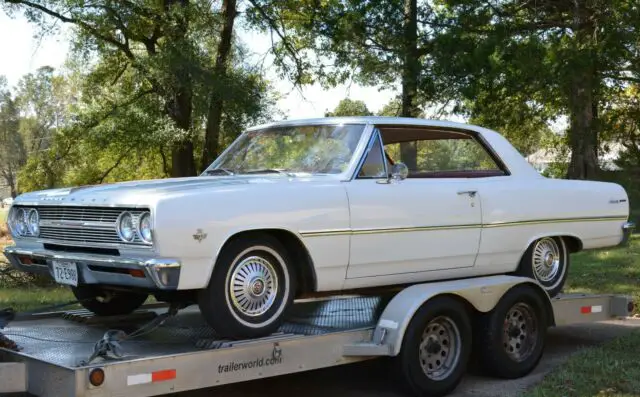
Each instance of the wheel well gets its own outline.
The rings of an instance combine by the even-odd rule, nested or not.
[[[257,229],[240,232],[233,235],[224,243],[220,251],[224,250],[225,246],[231,241],[248,237],[254,235],[267,234],[277,239],[284,247],[290,256],[294,266],[296,267],[296,276],[297,286],[296,297],[304,293],[315,292],[317,285],[316,275],[311,257],[307,249],[302,242],[296,235],[289,231],[281,229]]]
[[[579,238],[572,236],[558,236],[560,237],[564,240],[570,253],[575,253],[581,251],[583,247],[583,243],[582,242]]]

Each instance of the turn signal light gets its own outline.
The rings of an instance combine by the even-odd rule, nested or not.
[[[145,274],[143,270],[137,269],[131,269],[130,268],[129,273],[132,277],[141,278],[145,278]]]

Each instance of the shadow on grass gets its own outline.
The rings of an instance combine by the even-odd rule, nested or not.
[[[635,301],[640,302],[640,235],[634,235],[627,246],[582,252],[573,255],[566,286],[565,292],[609,293],[633,295]]]

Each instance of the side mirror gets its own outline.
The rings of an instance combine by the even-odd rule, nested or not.
[[[393,165],[391,169],[391,179],[398,181],[403,180],[407,178],[409,172],[408,168],[404,163],[400,162],[398,162]]]

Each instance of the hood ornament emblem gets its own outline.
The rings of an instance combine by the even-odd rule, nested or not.
[[[207,233],[205,233],[201,230],[203,229],[197,229],[196,235],[195,233],[193,236],[194,240],[198,241],[199,243],[207,237]]]

